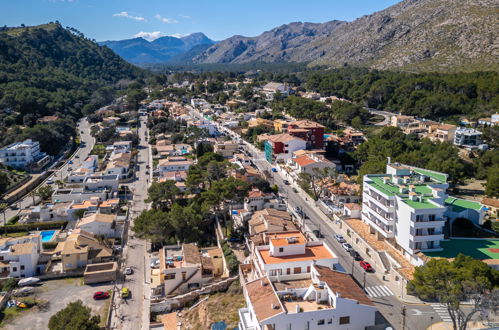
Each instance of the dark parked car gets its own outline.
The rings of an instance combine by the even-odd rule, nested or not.
[[[287,180],[283,180],[284,184],[286,185],[290,185],[290,182]]]
[[[350,249],[350,254],[355,260],[360,261],[362,260],[362,258],[358,252],[352,249],[351,251]]]

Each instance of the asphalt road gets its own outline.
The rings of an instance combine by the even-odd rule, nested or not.
[[[63,180],[71,172],[70,168],[74,170],[81,166],[81,165],[92,149],[95,142],[94,138],[90,134],[90,125],[87,120],[84,118],[78,122],[77,131],[80,132],[80,139],[86,146],[78,148],[72,156],[58,169],[50,176],[43,181],[35,190],[42,186],[47,184],[47,180],[51,179],[55,182],[58,180]],[[15,203],[17,207],[15,210],[8,208],[5,211],[5,219],[7,220],[16,215],[23,209],[33,205],[33,197],[26,195]],[[0,220],[2,224],[4,220],[3,211],[0,215]],[[56,190],[57,185],[54,183],[50,185]],[[35,196],[35,202],[39,203],[39,198]],[[72,161],[72,165],[68,163]]]
[[[127,267],[131,267],[134,273],[132,275],[126,276],[125,281],[118,284],[118,288],[129,287],[131,294],[131,298],[127,299],[121,299],[118,294],[114,300],[115,308],[112,315],[111,328],[114,329],[136,330],[148,324],[144,321],[149,318],[148,297],[146,290],[148,290],[146,271],[150,269],[145,262],[147,254],[145,241],[134,237],[132,229],[134,219],[148,206],[144,201],[147,197],[147,189],[149,181],[149,175],[145,173],[150,170],[145,167],[150,163],[149,154],[149,146],[145,138],[146,128],[146,117],[140,117],[141,124],[138,131],[140,140],[138,148],[138,159],[139,171],[136,172],[136,178],[132,183],[127,184],[133,193],[133,200],[130,204],[131,211],[130,216],[130,222],[127,235],[125,235],[126,243],[123,253],[124,260],[121,272]]]
[[[335,232],[330,223],[330,220],[324,220],[325,216],[319,208],[312,202],[311,198],[306,199],[302,194],[293,192],[292,186],[284,184],[283,179],[279,174],[271,171],[272,166],[264,159],[264,153],[258,150],[252,145],[244,141],[245,149],[252,157],[255,164],[260,171],[267,170],[272,176],[274,181],[279,187],[279,192],[286,197],[289,208],[294,209],[297,205],[308,215],[309,219],[305,219],[305,224],[311,231],[315,230],[319,230],[324,237],[320,239],[325,241],[333,250],[337,254],[339,259],[340,269],[348,273],[352,273],[354,277],[361,286],[368,288],[383,288],[380,290],[385,290],[385,284],[372,273],[366,273],[334,237]],[[393,294],[371,298],[381,314],[377,318],[377,324],[381,324],[385,323],[396,329],[427,329],[433,323],[443,320],[435,311],[432,306],[425,304],[407,304],[401,301]],[[228,129],[218,124],[218,129],[223,133],[231,136],[236,139],[241,139],[239,135]],[[349,242],[355,250],[354,242]],[[405,306],[405,317],[404,319],[403,312]],[[385,291],[386,295],[390,291]]]

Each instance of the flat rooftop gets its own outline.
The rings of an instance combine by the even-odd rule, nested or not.
[[[316,246],[306,246],[304,254],[300,254],[284,256],[270,256],[270,250],[258,250],[265,264],[274,264],[291,262],[302,261],[309,261],[323,259],[332,259],[336,257],[331,253],[328,250],[325,245],[318,245]]]
[[[494,259],[499,259],[499,239],[451,239],[447,241],[441,241],[440,245],[443,249],[442,251],[434,252],[426,252],[423,254],[429,257],[446,258],[455,258],[460,253],[479,260]]]

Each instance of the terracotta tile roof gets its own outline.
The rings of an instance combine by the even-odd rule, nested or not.
[[[352,210],[361,210],[362,208],[363,207],[359,204],[355,203],[345,203],[344,205],[344,209],[345,208]]]
[[[247,283],[245,285],[246,291],[258,321],[260,322],[285,312],[280,300],[274,290],[270,282],[267,277],[263,277]]]
[[[332,291],[340,294],[342,298],[357,300],[360,304],[374,306],[373,302],[369,298],[366,294],[352,278],[349,274],[332,270],[327,267],[316,265],[313,267],[318,271],[319,275],[319,279],[327,284]]]
[[[312,164],[317,162],[316,161],[312,159],[305,155],[305,156],[298,157],[293,159],[295,163],[302,167]]]
[[[91,215],[83,218],[77,223],[76,227],[79,228],[80,226],[95,222],[106,223],[112,224],[115,220],[117,215],[113,214],[95,213]]]
[[[268,140],[272,142],[280,142],[285,143],[294,140],[303,140],[303,139],[296,137],[293,136],[289,134],[280,134],[276,135],[271,135],[267,137],[267,141]]]
[[[438,126],[437,129],[442,130],[451,130],[457,128],[457,126],[456,125],[446,124],[442,124]]]
[[[252,189],[252,190],[248,192],[248,198],[257,198],[267,196],[261,190],[257,189]]]
[[[497,208],[499,208],[499,199],[491,198],[485,198],[483,199],[482,199],[481,203],[487,206],[491,206]]]
[[[402,275],[407,279],[412,279],[415,268],[410,262],[406,260],[404,256],[391,245],[385,241],[377,239],[375,235],[370,233],[369,225],[363,222],[359,219],[346,219],[345,222],[351,228],[369,244],[374,249],[378,251],[384,251],[390,254],[391,257],[394,258],[401,267],[396,269]]]
[[[36,249],[37,244],[35,243],[24,243],[20,244],[15,244],[11,246],[11,255],[19,255],[30,254],[35,247]]]
[[[306,246],[304,254],[291,255],[287,256],[278,256],[280,257],[271,256],[269,250],[262,250],[258,251],[260,254],[264,263],[267,264],[274,264],[291,262],[302,261],[310,261],[324,259],[329,259],[336,258],[328,250],[324,245],[317,245],[315,246]]]
[[[296,126],[302,128],[324,128],[324,126],[316,122],[311,121],[307,120],[302,120],[300,121],[296,121],[289,124],[289,125]]]

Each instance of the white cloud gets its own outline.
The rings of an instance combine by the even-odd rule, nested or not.
[[[191,17],[187,15],[185,15],[179,14],[180,17],[186,19],[190,19]]]
[[[186,36],[190,34],[175,33],[173,34],[167,35],[169,36],[177,38],[181,38]]]
[[[123,17],[131,19],[138,21],[145,21],[147,20],[143,17],[137,16],[133,16],[128,13],[129,12],[123,11],[122,12],[114,14],[113,15],[113,16],[118,17]]]
[[[166,24],[173,24],[178,23],[178,21],[174,19],[163,17],[159,14],[156,14],[154,17],[162,22]]]
[[[159,38],[163,36],[165,36],[165,34],[159,31],[149,32],[144,32],[142,31],[138,33],[133,36],[137,38],[139,37],[143,38],[149,41],[152,41]]]

